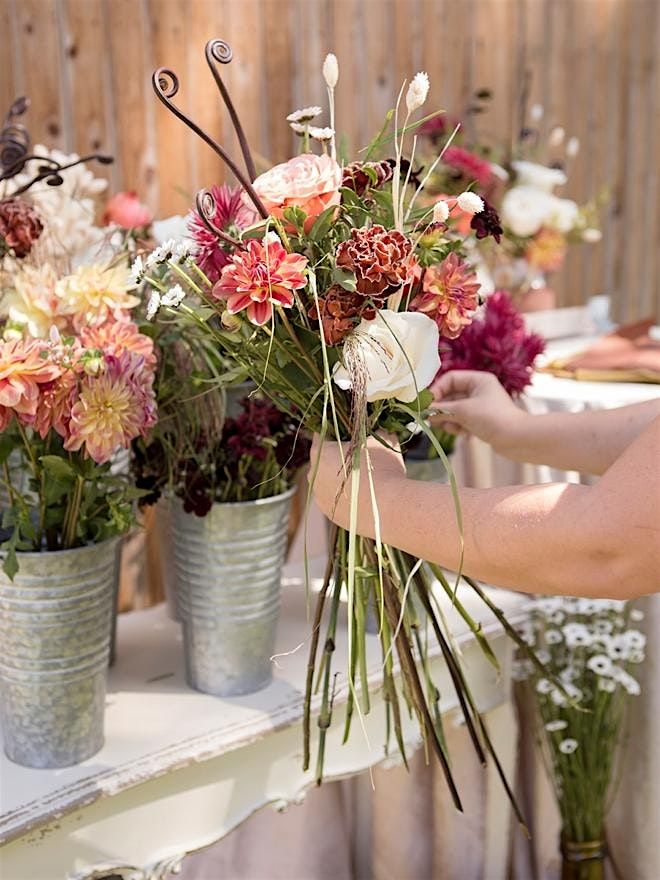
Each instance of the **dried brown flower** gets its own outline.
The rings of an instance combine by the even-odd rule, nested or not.
[[[361,162],[357,161],[349,164],[343,170],[342,186],[352,190],[359,196],[363,196],[368,188],[379,188],[393,177],[393,165],[387,160],[378,162]]]
[[[32,247],[43,231],[43,225],[37,213],[31,205],[17,198],[11,198],[0,202],[0,253],[11,250],[16,258],[24,258],[29,254]]]
[[[404,284],[412,282],[417,261],[412,252],[413,248],[412,242],[399,231],[386,229],[379,225],[351,230],[351,238],[345,241],[338,247],[336,260],[337,265],[354,273],[357,280],[357,290],[360,294],[379,300],[385,299]]]
[[[366,304],[364,297],[357,293],[346,290],[338,285],[333,285],[319,301],[319,310],[315,304],[309,309],[309,315],[312,319],[321,321],[326,343],[330,345],[337,345],[352,331],[362,318],[369,319],[375,317],[375,309]]]

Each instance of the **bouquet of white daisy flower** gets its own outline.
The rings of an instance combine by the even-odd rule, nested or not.
[[[640,695],[640,685],[632,671],[644,660],[645,636],[634,624],[643,619],[643,612],[622,601],[548,597],[534,600],[530,605],[531,615],[521,634],[546,669],[545,676],[526,659],[518,662],[518,677],[525,680],[533,697],[538,721],[539,739],[561,816],[562,880],[601,880],[606,853],[604,823],[613,793],[613,780],[629,697]],[[563,683],[564,693],[557,688],[557,681]]]

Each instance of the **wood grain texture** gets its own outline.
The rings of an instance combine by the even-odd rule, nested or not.
[[[660,216],[658,175],[660,138],[659,76],[660,16],[657,0],[0,0],[0,102],[5,105],[20,92],[32,97],[30,125],[34,140],[82,151],[101,145],[116,154],[117,164],[107,171],[113,187],[135,189],[161,215],[184,212],[194,191],[228,176],[215,154],[156,102],[150,83],[151,70],[161,64],[175,68],[182,81],[177,101],[238,159],[240,155],[231,125],[203,56],[205,41],[217,37],[230,41],[236,58],[223,72],[260,166],[288,158],[296,143],[283,117],[297,107],[327,102],[320,70],[326,52],[335,51],[342,69],[337,96],[337,126],[351,152],[368,142],[404,80],[425,69],[432,79],[428,107],[461,115],[478,86],[493,89],[492,110],[471,121],[478,133],[506,146],[521,126],[520,95],[526,82],[527,104],[543,104],[542,136],[557,124],[581,139],[582,151],[572,164],[565,194],[586,201],[608,188],[612,197],[602,211],[603,241],[599,245],[574,248],[563,271],[552,278],[561,304],[578,304],[597,292],[611,293],[618,320],[631,320],[660,310],[659,255]]]

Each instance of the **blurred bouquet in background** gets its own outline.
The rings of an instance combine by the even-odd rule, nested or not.
[[[522,659],[517,665],[516,676],[525,682],[534,704],[538,725],[539,740],[553,786],[562,822],[563,877],[570,880],[603,878],[603,862],[606,856],[605,819],[613,796],[616,771],[630,697],[640,695],[640,687],[635,672],[643,661],[646,638],[634,625],[644,618],[641,611],[622,601],[557,597],[535,599],[530,605],[530,620],[520,632],[545,666],[545,674]],[[564,692],[558,689],[556,681],[562,682]]]
[[[30,146],[27,131],[16,121],[28,107],[22,98],[11,109],[2,132],[2,170],[0,184],[0,445],[5,571],[11,575],[17,570],[17,551],[67,549],[126,532],[132,520],[134,492],[125,475],[113,473],[111,462],[118,452],[128,450],[134,438],[146,435],[156,422],[156,403],[153,385],[156,360],[152,339],[140,332],[132,314],[140,302],[133,292],[124,237],[94,224],[98,196],[107,183],[94,177],[80,157]],[[112,161],[102,155],[87,160]]]

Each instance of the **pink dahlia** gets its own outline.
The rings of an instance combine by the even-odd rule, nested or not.
[[[243,188],[232,188],[225,184],[212,186],[211,191],[216,207],[212,222],[217,228],[235,237],[243,229],[256,222],[257,215],[254,209],[242,199]],[[197,212],[193,212],[190,216],[188,227],[195,241],[197,250],[196,259],[199,266],[213,284],[218,280],[222,269],[230,261],[230,255],[224,248],[223,244],[205,225]]]
[[[57,378],[62,370],[45,356],[47,344],[39,340],[19,340],[0,343],[0,427],[3,431],[15,413],[24,422],[35,416],[43,387]]]
[[[151,369],[155,367],[157,360],[152,339],[139,331],[137,326],[131,321],[118,321],[85,328],[80,332],[80,341],[87,349],[99,349],[105,353],[120,357],[123,352],[127,351],[141,355],[144,359],[145,368]]]
[[[64,442],[67,450],[76,451],[84,447],[87,454],[99,464],[107,462],[118,449],[128,448],[132,440],[139,436],[145,436],[148,430],[156,422],[156,407],[151,372],[144,369],[144,358],[126,351],[119,357],[106,354],[102,371],[97,376],[85,376],[82,380],[78,399],[72,408],[68,439]]]
[[[149,226],[154,218],[153,214],[147,206],[141,203],[136,192],[121,191],[111,197],[106,206],[102,220],[105,225],[114,224],[125,229],[143,228]]]
[[[488,187],[492,182],[493,176],[490,163],[473,153],[459,146],[449,146],[444,152],[442,158],[442,162],[459,172],[466,178],[477,183],[484,188]]]
[[[442,336],[452,339],[456,338],[471,321],[478,304],[479,283],[473,270],[452,251],[439,265],[428,268],[424,273],[422,290],[411,303],[411,310],[423,312],[435,320]]]
[[[307,282],[305,271],[308,262],[306,257],[296,254],[288,254],[278,239],[273,238],[265,245],[257,240],[250,240],[246,250],[234,255],[222,271],[220,279],[213,288],[213,294],[216,298],[226,300],[228,313],[235,314],[247,308],[247,317],[253,324],[262,325],[271,319],[273,312],[273,304],[287,308],[292,306],[294,301],[294,291],[304,287]]]
[[[79,362],[64,368],[58,379],[50,383],[43,388],[37,411],[34,417],[30,422],[32,428],[44,439],[52,428],[66,441],[70,435],[71,414],[78,397],[81,366]]]
[[[441,366],[440,375],[451,370],[479,370],[493,373],[511,396],[518,396],[531,381],[534,360],[544,349],[544,341],[540,336],[526,332],[524,321],[506,291],[495,291],[487,300],[482,314],[471,323],[457,339],[440,341]]]

